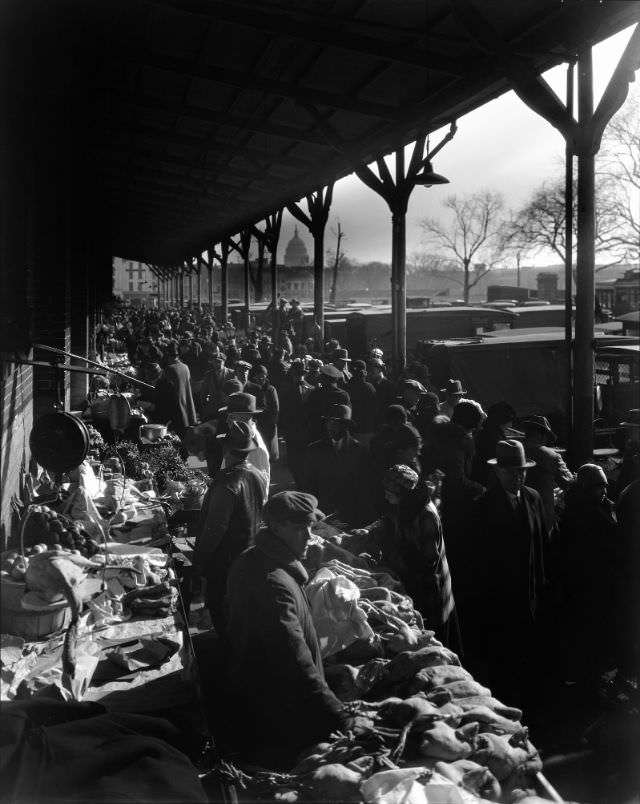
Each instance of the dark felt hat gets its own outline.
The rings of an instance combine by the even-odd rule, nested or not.
[[[393,444],[398,449],[415,449],[420,447],[422,442],[420,434],[418,430],[414,426],[406,422],[398,427],[393,436]]]
[[[466,395],[467,391],[462,387],[462,382],[457,379],[449,379],[446,384],[445,388],[441,389],[441,393],[448,395],[446,396],[455,395]]]
[[[534,461],[527,461],[523,445],[517,440],[510,439],[497,442],[496,448],[496,457],[488,460],[487,463],[493,465],[503,468],[530,468],[536,465]]]
[[[545,416],[537,415],[531,415],[527,420],[522,421],[520,425],[525,433],[532,429],[543,431],[548,433],[554,444],[557,440],[557,436],[552,429],[548,420]]]
[[[343,423],[351,428],[353,426],[352,413],[351,409],[348,405],[338,404],[332,404],[330,407],[327,415],[322,417],[326,421],[335,421]]]
[[[318,501],[316,497],[310,494],[297,491],[283,491],[272,496],[265,505],[264,512],[265,521],[286,522],[293,522],[301,524],[307,523],[311,524],[325,518],[323,513],[318,508]]]
[[[261,413],[262,409],[256,408],[256,397],[251,394],[243,392],[237,392],[230,395],[226,406],[219,409],[221,412],[232,413]]]
[[[247,422],[234,422],[229,425],[229,431],[216,437],[222,441],[225,449],[234,452],[247,453],[257,448],[257,443]]]
[[[226,380],[225,380],[222,386],[222,389],[225,394],[229,395],[241,392],[243,387],[241,382],[235,377],[232,377]]]
[[[320,369],[320,374],[325,377],[335,380],[341,379],[342,374],[335,366],[331,365],[323,365]]]
[[[349,354],[347,349],[343,348],[338,348],[334,350],[332,357],[333,360],[343,360],[351,363],[351,358],[349,358]]]

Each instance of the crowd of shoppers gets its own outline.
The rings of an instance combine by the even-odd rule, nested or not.
[[[298,493],[295,505],[327,515],[344,530],[368,538],[368,554],[397,573],[418,608],[445,643],[462,653],[475,675],[512,704],[526,704],[533,658],[561,631],[568,647],[562,673],[586,684],[596,683],[602,672],[616,665],[628,676],[638,671],[637,609],[639,461],[637,441],[628,443],[624,489],[617,487],[618,505],[607,496],[609,479],[599,464],[585,464],[572,473],[565,463],[548,419],[541,415],[520,416],[506,399],[483,409],[482,400],[472,400],[460,379],[450,378],[439,388],[424,364],[410,364],[400,377],[389,376],[384,353],[377,349],[354,359],[338,341],[323,343],[317,335],[305,341],[299,305],[280,304],[278,337],[259,330],[239,332],[229,321],[220,326],[211,315],[197,311],[122,311],[102,334],[102,348],[121,342],[141,378],[156,388],[145,401],[148,418],[168,424],[182,438],[187,450],[205,457],[212,484],[203,509],[195,559],[207,582],[207,598],[216,630],[226,638],[229,613],[225,607],[229,571],[236,580],[231,590],[237,599],[240,569],[233,575],[234,560],[246,549],[254,549],[269,492],[271,463],[285,460]],[[282,524],[271,514],[271,534],[263,539],[267,556]],[[246,559],[242,572],[254,572]]]

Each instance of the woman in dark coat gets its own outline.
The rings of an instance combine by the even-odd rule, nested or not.
[[[396,465],[387,470],[383,479],[384,494],[389,504],[389,512],[373,524],[355,533],[363,535],[367,533],[372,537],[379,553],[381,564],[396,572],[417,609],[424,615],[426,627],[434,630],[441,641],[459,651],[454,600],[441,523],[437,510],[432,500],[433,485],[420,482],[418,474],[407,465]],[[451,632],[452,623],[456,629]],[[452,637],[455,644],[451,645]]]

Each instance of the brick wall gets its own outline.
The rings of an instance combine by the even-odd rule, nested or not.
[[[0,486],[2,490],[0,506],[0,549],[5,549],[10,535],[17,536],[17,523],[11,504],[12,497],[21,495],[21,472],[27,469],[30,458],[29,445],[29,436],[33,421],[33,369],[28,366],[19,367],[3,364],[0,379]]]

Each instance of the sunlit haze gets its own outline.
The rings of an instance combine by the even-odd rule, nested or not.
[[[428,188],[416,188],[412,194],[407,215],[407,254],[424,249],[417,221],[420,217],[441,215],[441,200],[452,194],[466,195],[486,188],[503,193],[507,208],[518,208],[541,182],[564,172],[564,140],[555,128],[528,108],[512,91],[459,119],[457,136],[437,155],[433,168],[450,179],[450,185]],[[386,203],[352,174],[336,184],[325,241],[326,249],[335,248],[335,237],[331,231],[339,220],[344,231],[343,251],[349,258],[363,262],[375,261],[391,262],[391,233],[390,214]],[[594,102],[597,103],[629,39],[632,27],[593,48],[594,78]],[[565,99],[566,66],[562,65],[546,73],[545,77],[560,98]],[[285,212],[280,243],[282,251],[293,233],[295,220]],[[300,235],[312,254],[312,238],[308,231],[298,224]],[[551,253],[537,257],[538,265],[559,260]],[[632,84],[629,97],[640,97],[637,84]],[[432,145],[437,144],[446,129],[431,136]]]

